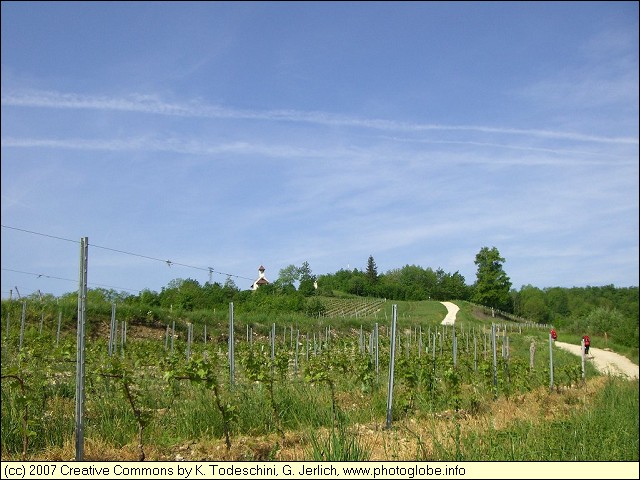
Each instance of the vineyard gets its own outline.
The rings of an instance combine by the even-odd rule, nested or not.
[[[596,401],[595,385],[631,402],[636,411],[629,449],[612,454],[582,444],[583,459],[619,460],[637,458],[637,383],[603,379],[588,363],[583,371],[579,358],[550,346],[547,326],[513,322],[496,323],[474,317],[472,306],[462,301],[458,319],[453,326],[440,325],[446,309],[438,302],[391,302],[341,299],[326,306],[327,315],[311,323],[302,317],[280,318],[268,323],[263,317],[234,316],[233,306],[201,323],[186,323],[178,317],[167,325],[154,322],[132,324],[119,319],[117,307],[113,307],[111,318],[94,319],[87,333],[82,425],[87,459],[172,460],[288,460],[447,459],[472,460],[487,454],[477,446],[487,441],[468,429],[471,423],[502,418],[494,409],[516,408],[532,400],[561,415]],[[27,309],[24,303],[3,304],[2,357],[2,459],[73,460],[77,425],[77,378],[76,331],[68,311]],[[514,436],[525,442],[527,433],[507,435],[510,448],[501,448],[504,438],[491,444],[493,460],[534,460],[544,454],[559,461],[572,453],[551,450],[546,437],[537,449],[528,447],[515,455]],[[625,429],[615,422],[615,434],[624,438]],[[627,393],[627,383],[636,390],[635,395]],[[346,324],[342,315],[353,317]]]
[[[369,317],[370,316],[377,317],[378,312],[382,311],[385,301],[384,299],[376,299],[364,298],[360,299],[346,298],[328,298],[323,301],[325,307],[324,316],[328,318],[350,317],[357,318]]]

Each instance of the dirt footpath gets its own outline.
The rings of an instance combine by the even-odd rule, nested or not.
[[[597,369],[602,373],[612,375],[625,376],[629,378],[640,378],[639,370],[639,366],[635,364],[625,357],[612,351],[591,347],[587,361],[592,362]],[[453,303],[449,302],[441,302],[447,309],[448,313],[441,323],[444,325],[454,325],[459,307]],[[581,346],[562,342],[555,342],[556,346],[577,356],[581,356]]]
[[[459,310],[458,306],[450,302],[441,302],[447,309],[448,312],[445,318],[441,323],[443,325],[451,325],[455,324],[456,317]]]
[[[586,361],[592,362],[599,371],[605,374],[624,376],[631,378],[639,378],[639,366],[630,361],[629,359],[612,351],[591,347]],[[555,341],[557,347],[579,356],[581,355],[581,346],[567,343],[559,342]]]

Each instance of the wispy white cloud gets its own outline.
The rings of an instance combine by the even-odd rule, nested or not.
[[[80,138],[70,139],[20,138],[6,137],[2,139],[2,147],[27,148],[37,148],[42,147],[56,149],[120,151],[158,151],[200,155],[234,154],[239,155],[261,155],[270,157],[291,158],[304,158],[322,156],[327,156],[327,152],[322,153],[312,150],[282,144],[276,145],[265,145],[253,142],[246,142],[242,141],[220,144],[205,143],[201,141],[175,138],[171,139],[165,139],[144,137],[107,139],[84,139]],[[333,151],[332,155],[338,155],[342,152]]]
[[[167,102],[155,96],[147,95],[133,95],[126,97],[93,96],[74,93],[66,93],[46,91],[11,91],[2,93],[1,102],[3,106],[42,108],[108,110],[174,116],[288,122],[302,122],[330,126],[355,127],[386,131],[423,132],[430,131],[463,131],[547,138],[597,143],[638,145],[639,141],[637,137],[609,137],[572,132],[554,131],[538,129],[526,129],[476,125],[452,125],[412,123],[380,119],[359,118],[316,111],[278,110],[247,110],[230,108],[207,104],[196,100],[187,103]]]
[[[434,141],[425,142],[434,145],[451,145],[480,146],[494,149],[521,150],[529,155],[496,155],[495,150],[484,154],[477,150],[454,153],[435,150],[426,151],[416,148],[397,150],[378,144],[367,147],[349,146],[336,146],[296,145],[280,143],[266,143],[262,140],[254,139],[241,140],[224,143],[219,143],[186,138],[157,138],[142,135],[136,137],[104,139],[70,138],[35,138],[7,136],[0,140],[2,148],[40,148],[76,150],[117,151],[169,152],[193,155],[223,156],[228,155],[255,156],[296,160],[309,159],[322,159],[333,162],[346,160],[374,163],[390,161],[403,163],[456,164],[514,165],[529,166],[608,165],[636,163],[634,158],[618,154],[597,152],[563,150],[490,143],[459,141]],[[305,140],[298,139],[299,144]]]

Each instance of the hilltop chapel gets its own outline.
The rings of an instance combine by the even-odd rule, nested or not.
[[[270,283],[266,278],[264,273],[265,271],[265,267],[261,265],[258,270],[259,274],[258,278],[255,280],[251,287],[253,291],[257,290],[260,286],[269,284]]]

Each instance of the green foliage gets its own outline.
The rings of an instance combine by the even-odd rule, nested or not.
[[[282,424],[282,416],[280,403],[276,398],[275,386],[277,381],[285,379],[288,371],[289,361],[289,356],[287,351],[280,349],[272,355],[262,345],[250,347],[240,359],[240,363],[244,367],[247,377],[252,381],[261,383],[267,387],[269,404],[273,413],[274,425],[279,434],[284,438],[284,432]]]
[[[502,430],[489,425],[486,431],[481,433],[473,432],[462,435],[459,442],[452,445],[436,444],[437,449],[435,455],[439,458],[458,458],[464,461],[486,461],[490,460],[539,462],[543,461],[586,462],[609,461],[614,458],[618,461],[638,462],[638,382],[610,378],[602,391],[598,393],[594,404],[583,409],[576,409],[566,418],[549,421],[545,417],[526,420],[517,420]]]
[[[292,264],[280,270],[278,278],[274,284],[280,293],[291,293],[296,291],[295,285],[298,284],[298,292],[305,296],[309,296],[315,293],[315,288],[314,283],[316,278],[312,273],[309,263],[305,261],[300,267],[298,267]]]
[[[529,319],[538,323],[550,323],[550,317],[549,310],[545,301],[545,295],[543,291],[530,285],[522,287],[517,298],[517,305],[516,310],[519,316]]]
[[[325,303],[321,300],[317,298],[313,298],[306,301],[305,307],[305,314],[311,317],[317,317],[321,316],[325,314],[327,310]]]
[[[383,274],[379,274],[371,256],[368,262],[372,262],[365,271],[353,270],[340,270],[334,274],[321,275],[318,279],[319,288],[323,295],[328,291],[340,291],[362,296],[371,296],[396,300],[405,300],[414,301],[431,299],[436,300],[469,299],[470,289],[465,283],[464,277],[457,272],[450,274],[440,269],[435,273],[430,267],[426,269],[413,265],[407,265],[399,269],[393,269]]]
[[[118,320],[127,319],[132,336],[122,354],[108,358],[105,331],[109,324],[112,297],[99,290],[91,307],[87,347],[87,417],[90,434],[110,444],[122,446],[138,436],[142,454],[143,441],[171,447],[184,439],[231,437],[235,433],[242,435],[284,433],[284,429],[332,427],[331,433],[316,439],[318,457],[348,458],[355,449],[349,424],[377,422],[384,418],[389,349],[386,325],[392,302],[381,302],[378,313],[356,318],[318,318],[328,299],[317,296],[305,298],[300,291],[285,292],[276,288],[234,293],[238,357],[237,384],[230,388],[226,358],[228,300],[221,285],[181,281],[170,287],[191,292],[192,310],[187,310],[187,302],[173,304],[173,311],[153,303],[161,297],[149,294],[127,297],[117,307]],[[2,302],[3,317],[10,313],[9,331],[2,324],[2,454],[21,455],[26,437],[30,455],[68,442],[73,434],[73,400],[75,393],[75,319],[77,298],[71,297],[56,301],[27,299],[23,349],[18,353],[21,302]],[[472,308],[465,302],[457,302],[461,307],[456,325],[458,344],[457,368],[451,361],[451,329],[439,326],[447,310],[437,301],[414,302],[399,301],[399,331],[416,333],[419,325],[426,339],[420,356],[417,341],[403,339],[396,358],[396,389],[394,415],[424,417],[447,409],[471,413],[484,411],[493,394],[493,370],[490,353],[483,352],[483,339],[488,325],[471,316]],[[611,342],[637,340],[637,289],[598,288],[541,290],[528,286],[516,308],[531,304],[544,313],[539,300],[549,309],[563,311],[561,337],[577,343],[584,329],[593,334],[594,348],[603,346],[605,331]],[[512,336],[510,357],[498,359],[498,395],[516,399],[516,394],[542,387],[546,393],[549,380],[548,328],[521,325],[509,324]],[[331,340],[305,358],[304,345],[296,358],[293,341],[278,339],[275,359],[265,340],[273,323],[299,329],[306,336],[331,327]],[[573,356],[554,350],[555,395],[580,386],[580,365]],[[366,342],[358,343],[360,327],[369,332],[380,321],[380,371],[378,375]],[[443,335],[443,353],[426,351],[427,326]],[[164,351],[164,328],[176,320],[175,354]],[[378,288],[392,277],[398,281],[411,272],[424,280],[426,271],[417,267],[392,275],[380,275]],[[467,438],[456,432],[457,451],[451,451],[451,459],[470,454]],[[190,358],[185,360],[186,322],[194,324],[196,330]],[[134,339],[133,334],[141,326],[161,332],[155,340]],[[534,368],[529,370],[529,345],[534,338],[539,345]],[[477,372],[474,365],[473,343],[465,342],[465,335],[478,335]],[[219,302],[197,308],[209,292],[220,293]],[[433,273],[433,293],[448,275],[440,269]],[[60,345],[54,339],[59,311],[64,312]],[[362,299],[336,292],[333,300],[367,303]],[[253,329],[253,347],[241,340],[247,325]],[[630,456],[624,445],[604,455]],[[293,367],[294,361],[305,373],[305,382]],[[203,325],[207,324],[208,342],[202,343]],[[588,378],[596,374],[591,364],[586,365]],[[24,394],[18,380],[8,379],[12,374],[24,381]],[[611,406],[623,400],[612,392]],[[508,434],[516,444],[519,429]],[[580,330],[572,341],[570,329]],[[503,446],[503,437],[491,440]],[[519,292],[511,292],[517,301]]]
[[[366,276],[370,284],[375,284],[378,280],[378,273],[376,264],[374,260],[373,256],[370,255],[367,262]]]
[[[638,333],[639,315],[639,302],[638,287],[616,288],[612,286],[563,289],[558,287],[542,290],[527,284],[518,292],[512,291],[515,315],[541,323],[550,323],[563,330],[581,336],[585,334],[595,337],[599,346],[605,346],[610,341],[615,344],[626,346],[632,349],[630,358],[637,358],[639,339]]]
[[[512,312],[511,298],[509,294],[511,287],[511,283],[509,278],[503,269],[503,264],[506,260],[501,257],[499,252],[496,247],[489,248],[484,246],[476,256],[475,263],[477,267],[476,279],[474,293],[472,299],[475,303],[491,307],[508,312]]]
[[[231,429],[231,423],[236,421],[237,407],[229,402],[225,402],[222,390],[222,386],[217,377],[219,370],[215,362],[211,360],[209,355],[204,355],[200,356],[194,356],[189,359],[184,367],[180,368],[176,363],[175,358],[168,362],[169,367],[165,372],[164,376],[167,381],[171,382],[174,380],[188,380],[192,383],[200,384],[213,392],[216,406],[222,417],[226,446],[229,451],[231,447],[230,435]]]
[[[300,268],[292,264],[280,270],[278,278],[275,283],[282,288],[291,287],[295,289],[295,283],[300,280]]]
[[[350,433],[345,426],[341,424],[338,428],[333,428],[329,434],[323,437],[314,432],[310,436],[311,445],[310,456],[313,461],[321,461],[351,462],[366,461],[369,459],[369,454],[359,441],[357,435]]]

